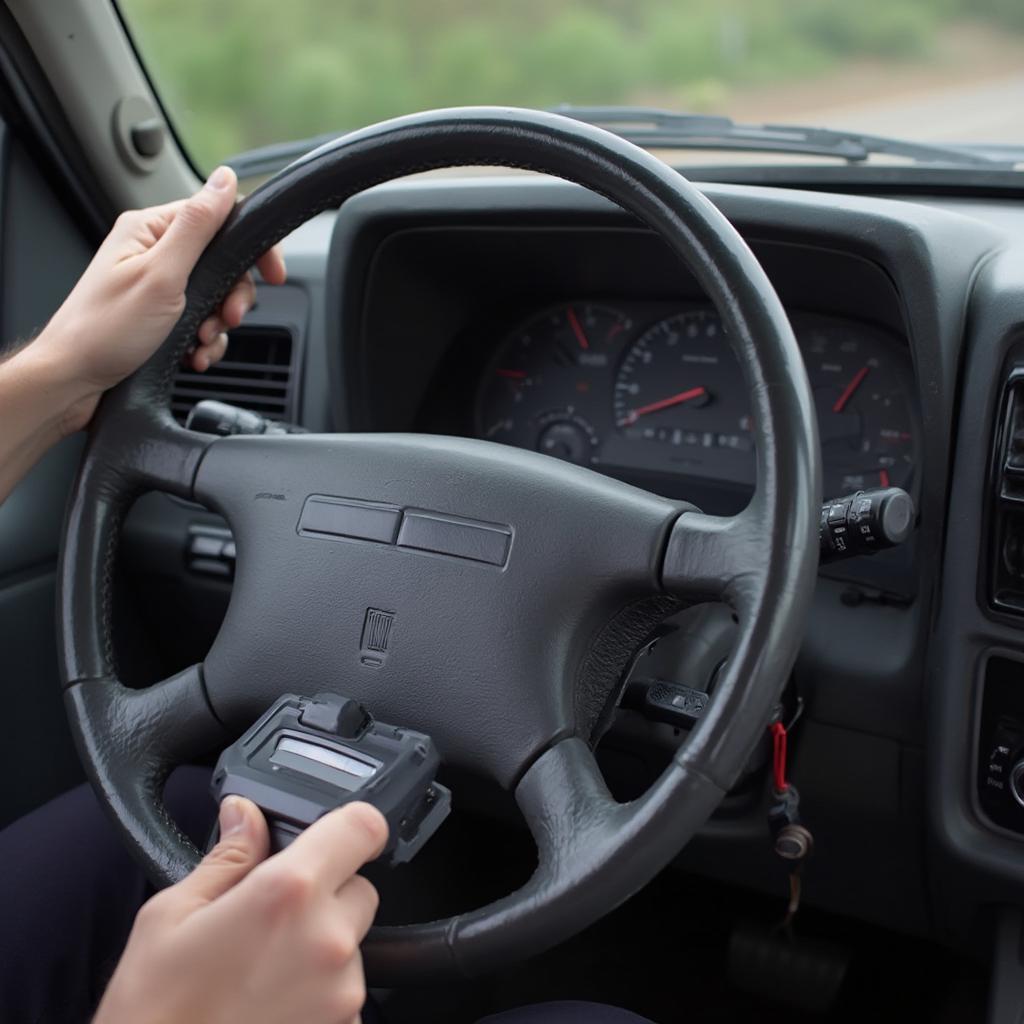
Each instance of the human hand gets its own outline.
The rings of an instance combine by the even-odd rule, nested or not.
[[[126,212],[120,216],[78,283],[32,346],[34,355],[60,368],[69,398],[64,420],[66,432],[86,426],[103,392],[133,372],[158,348],[180,316],[185,306],[185,287],[193,267],[236,203],[237,179],[229,167],[216,169],[202,189],[190,198],[144,210]],[[255,283],[247,273],[197,331],[197,345],[187,358],[194,369],[204,371],[225,354],[228,329],[237,327],[255,300]],[[256,263],[267,283],[284,283],[286,272],[282,255],[275,246]]]
[[[366,992],[359,945],[371,925],[379,901],[373,885],[355,871],[380,853],[387,839],[387,822],[373,806],[355,802],[329,813],[299,836],[286,850],[266,860],[269,843],[266,821],[254,803],[230,796],[221,805],[221,840],[189,877],[149,899],[138,914],[125,951],[102,1000],[93,1024],[239,1024],[357,1024]]]

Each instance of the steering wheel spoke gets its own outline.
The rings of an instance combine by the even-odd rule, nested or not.
[[[91,468],[101,484],[111,489],[105,478],[116,474],[119,489],[135,492],[157,490],[191,500],[195,474],[205,452],[214,438],[187,430],[175,421],[166,405],[157,400],[142,400],[132,389],[132,378],[110,391],[104,398],[94,418],[85,466]]]
[[[608,790],[591,748],[579,738],[570,738],[555,744],[542,754],[524,775],[516,790],[516,798],[538,849],[539,861],[538,870],[549,882],[557,878],[568,864],[612,829],[622,810]]]
[[[684,512],[675,522],[669,537],[663,567],[662,582],[668,592],[694,600],[719,600],[737,606],[744,604],[746,592],[745,580],[757,575],[757,568],[764,561],[763,525],[754,502],[735,516],[718,516],[705,514],[695,510]]]
[[[201,665],[195,665],[145,689],[130,689],[114,679],[86,679],[70,684],[64,694],[76,740],[95,787],[117,815],[128,814],[146,824],[131,837],[132,849],[154,881],[183,877],[199,859],[198,850],[178,829],[166,811],[161,796],[164,783],[174,767],[206,754],[227,741],[223,729],[213,714],[206,698]]]
[[[132,467],[138,484],[143,490],[157,490],[189,500],[193,499],[193,485],[197,469],[211,439],[199,434],[174,425],[169,425],[140,441],[136,448]]]

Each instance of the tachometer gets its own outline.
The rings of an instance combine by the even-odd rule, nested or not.
[[[593,425],[606,419],[606,397],[611,365],[633,324],[630,319],[615,309],[595,304],[574,303],[543,311],[512,334],[498,349],[482,380],[477,399],[477,430],[480,437],[540,451],[574,462],[587,465],[596,462],[602,441]]]

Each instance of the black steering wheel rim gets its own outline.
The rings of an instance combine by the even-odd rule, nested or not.
[[[446,505],[452,493],[469,502],[477,520],[508,522],[515,537],[505,570],[480,584],[498,608],[514,587],[518,609],[531,575],[566,549],[596,593],[581,615],[555,624],[585,632],[587,640],[547,658],[572,674],[583,701],[534,690],[517,741],[537,735],[528,753],[496,754],[487,771],[514,792],[539,847],[538,871],[522,890],[477,911],[429,924],[374,929],[364,950],[371,978],[389,982],[481,971],[552,945],[587,925],[645,884],[692,837],[733,783],[764,726],[795,659],[814,585],[821,464],[814,412],[803,364],[783,309],[763,271],[737,232],[696,187],[649,154],[600,129],[551,114],[504,108],[468,108],[403,117],[344,136],[291,165],[241,203],[199,262],[190,280],[185,312],[158,353],[102,401],[70,500],[60,570],[61,663],[68,714],[86,770],[133,852],[158,884],[173,883],[193,867],[199,852],[173,827],[159,796],[172,765],[225,744],[265,690],[243,695],[231,677],[243,609],[262,608],[255,583],[238,577],[220,654],[146,690],[129,690],[118,681],[111,630],[111,588],[119,525],[132,500],[143,490],[158,489],[210,503],[240,532],[239,573],[246,557],[265,573],[275,568],[255,539],[277,513],[276,536],[300,563],[311,549],[294,540],[295,510],[313,493],[327,460],[336,495],[376,500],[387,487],[380,474],[407,475],[410,489],[394,499],[400,506],[463,513]],[[757,443],[757,490],[746,511],[723,519],[637,491],[530,453],[493,455],[494,445],[450,439],[345,436],[215,441],[176,426],[167,401],[174,371],[197,326],[260,253],[314,215],[373,185],[417,171],[466,164],[510,166],[549,173],[583,185],[620,205],[660,235],[688,266],[721,313],[750,391]],[[700,725],[647,795],[624,806],[609,798],[589,746],[627,658],[648,627],[681,600],[725,599],[739,617],[739,639]],[[578,545],[568,533],[551,543],[531,502],[550,517],[564,503],[624,553],[592,552],[590,536]],[[251,481],[271,460],[286,482],[280,514],[253,500]],[[455,756],[485,760],[496,739],[482,710],[473,711],[486,740],[463,752],[453,729],[448,741]],[[391,555],[381,577],[396,581],[428,564]],[[461,586],[476,569],[434,562],[428,570]],[[354,558],[353,567],[368,565],[364,548],[333,546],[314,557]],[[447,665],[451,656],[433,646],[417,667]],[[437,477],[449,472],[458,486],[438,489]],[[550,619],[554,598],[541,617],[523,620],[535,626]],[[308,692],[329,688],[318,678]],[[465,653],[471,674],[480,665]]]

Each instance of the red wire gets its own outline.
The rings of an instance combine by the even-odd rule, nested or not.
[[[770,727],[773,743],[773,772],[775,789],[780,792],[786,792],[789,787],[786,780],[787,732],[782,722],[774,722]]]

